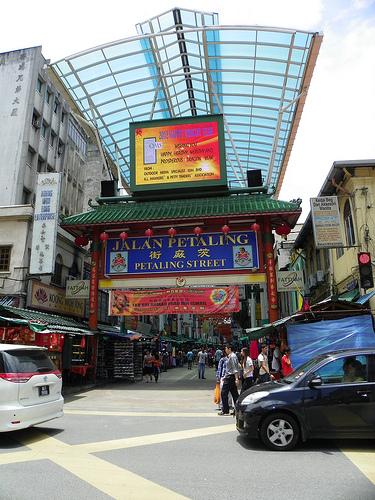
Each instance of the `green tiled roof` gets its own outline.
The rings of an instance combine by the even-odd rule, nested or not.
[[[251,215],[266,213],[292,212],[296,214],[301,212],[299,205],[295,203],[276,200],[267,195],[248,195],[243,195],[170,200],[139,202],[120,202],[98,206],[87,212],[64,218],[61,225],[66,227],[78,225],[144,221],[200,218],[205,217]]]
[[[36,310],[24,309],[8,306],[0,306],[0,313],[1,317],[5,317],[10,316],[6,313],[11,313],[11,316],[18,317],[31,322],[35,322],[36,321],[46,323],[51,331],[55,331],[63,333],[70,333],[89,334],[91,333],[88,326],[69,318],[62,316],[44,313]]]

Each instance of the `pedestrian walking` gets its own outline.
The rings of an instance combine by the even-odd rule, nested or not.
[[[281,361],[280,344],[278,341],[275,346],[275,348],[273,352],[272,361],[271,367],[273,372],[280,373],[281,369]]]
[[[274,378],[273,377],[270,373],[268,362],[267,348],[267,344],[262,344],[261,352],[258,357],[259,373],[259,383],[267,382]]]
[[[188,370],[191,370],[192,368],[193,359],[194,355],[192,351],[190,350],[189,350],[186,355],[188,367]]]
[[[253,376],[254,368],[252,360],[249,355],[249,349],[245,347],[246,348],[242,348],[241,353],[241,361],[243,373],[243,380],[242,384],[241,393],[251,387],[253,383]]]
[[[222,351],[222,356],[219,362],[217,371],[216,372],[216,379],[217,381],[220,385],[220,393],[219,410],[222,410],[222,401],[221,397],[222,389],[223,386],[226,373],[226,369],[228,360],[228,357]],[[229,408],[233,408],[234,407],[232,395],[229,392],[228,397],[228,404]]]
[[[204,347],[198,354],[198,375],[200,379],[205,379],[205,368],[207,361],[207,353]]]
[[[281,361],[282,367],[282,375],[285,377],[291,374],[294,370],[292,366],[291,360],[290,358],[291,348],[287,347],[283,356]]]
[[[239,374],[239,365],[237,356],[233,351],[232,344],[226,344],[225,351],[228,357],[225,376],[221,393],[222,405],[222,410],[217,415],[229,415],[229,411],[228,394],[231,393],[233,400],[234,405],[238,397],[238,387],[240,383]]]
[[[154,372],[153,372],[155,381],[157,384],[160,373],[160,369],[161,365],[160,355],[157,353],[155,353],[153,362],[153,366]]]
[[[143,371],[146,381],[146,383],[151,382],[152,382],[153,370],[153,363],[154,359],[150,352],[149,351],[145,351],[145,353],[143,361]]]
[[[218,366],[221,359],[223,355],[223,351],[219,348],[218,347],[214,354],[215,364],[215,368],[216,372],[218,370]]]

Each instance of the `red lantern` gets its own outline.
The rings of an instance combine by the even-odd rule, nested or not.
[[[108,233],[106,233],[105,231],[100,234],[100,239],[102,242],[106,242],[107,241],[109,237]]]
[[[177,234],[177,232],[175,228],[171,227],[168,231],[169,236],[172,238]]]
[[[194,232],[197,237],[199,237],[202,232],[202,229],[198,226],[194,228]]]
[[[291,231],[291,229],[289,225],[285,223],[282,224],[276,228],[276,234],[278,234],[280,236],[287,236]]]
[[[78,236],[75,239],[75,243],[77,246],[81,246],[82,245],[81,241],[82,243],[82,235]]]
[[[256,223],[253,223],[250,228],[252,231],[259,232],[260,230],[260,225]]]
[[[128,237],[128,233],[124,231],[122,232],[121,232],[119,236],[122,241],[126,240]]]
[[[153,236],[153,230],[151,228],[147,228],[149,229],[146,229],[145,234],[145,236],[149,238]]]
[[[222,231],[226,236],[230,231],[230,227],[228,225],[224,225],[223,227],[222,225]]]
[[[88,245],[89,242],[89,238],[87,236],[83,235],[80,235],[75,238],[75,244],[82,247]]]

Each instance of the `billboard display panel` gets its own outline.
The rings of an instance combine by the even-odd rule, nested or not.
[[[131,176],[130,180],[131,190],[135,192],[193,187],[226,186],[226,174],[223,121],[222,115],[208,115],[204,116],[131,123],[130,128]]]

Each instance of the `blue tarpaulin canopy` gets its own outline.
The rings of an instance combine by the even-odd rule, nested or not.
[[[312,358],[320,354],[342,349],[375,347],[375,334],[371,314],[366,315],[352,316],[341,319],[329,320],[325,320],[311,323],[290,323],[288,326],[288,342],[291,349],[291,358],[293,367],[297,367]]]

